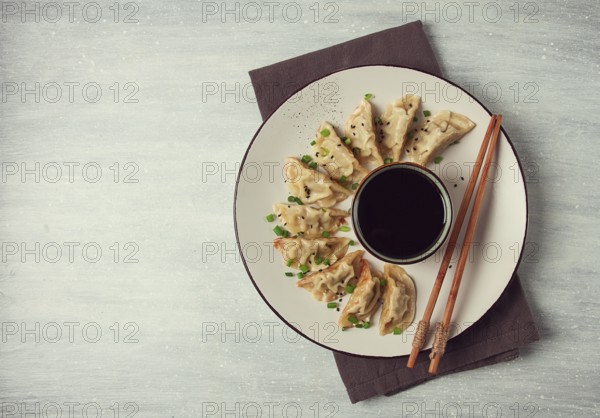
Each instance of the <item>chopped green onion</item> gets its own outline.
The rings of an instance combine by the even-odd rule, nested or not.
[[[443,157],[442,156],[438,156],[436,157],[435,157],[433,161],[434,161],[435,164],[439,164],[443,159]]]
[[[304,277],[304,273],[300,272],[299,271],[296,275],[298,279],[302,279]]]
[[[423,114],[425,117],[429,117],[431,114],[431,112],[427,110],[425,110],[424,109]]]
[[[328,137],[330,134],[330,130],[328,129],[322,129],[324,130],[320,131],[320,135],[324,137]]]
[[[364,99],[368,101],[374,97],[376,96],[372,95],[374,94],[368,93],[364,95]]]
[[[316,141],[314,140],[310,142],[310,145],[315,145],[316,143]]]
[[[358,319],[355,316],[351,315],[348,318],[347,317],[348,321],[354,324],[357,324],[358,323]]]
[[[273,222],[275,220],[275,216],[272,214],[270,214],[266,216],[266,220],[269,222]]]
[[[329,238],[330,234],[328,231],[323,231],[322,233],[322,237],[325,238]]]
[[[356,324],[355,327],[358,328],[362,328],[365,326],[362,324]]]
[[[312,157],[308,155],[303,155],[302,159],[301,160],[303,163],[308,164],[311,160],[312,162]]]
[[[355,286],[348,284],[345,289],[346,291],[346,293],[351,294],[355,290]]]
[[[414,133],[414,130],[413,132],[412,130],[408,132],[407,137],[409,139],[411,139],[413,137]]]
[[[311,161],[309,165],[308,165],[310,169],[316,170],[318,166],[318,164],[317,163],[313,161],[312,163]]]
[[[315,264],[318,265],[322,264],[324,259],[321,257],[316,257],[315,260]]]
[[[308,267],[304,264],[300,264],[299,266],[299,270],[300,269],[302,273],[307,273],[308,271]]]
[[[273,230],[276,235],[279,236],[283,236],[283,233],[284,231],[278,224]]]
[[[342,226],[338,229],[343,232],[348,232],[350,231],[350,227],[349,227],[345,225]]]
[[[288,268],[289,267],[292,265],[293,261],[292,259],[289,259],[286,264],[287,264]]]
[[[327,308],[329,309],[333,309],[337,308],[338,304],[335,302],[331,302],[327,303]]]
[[[288,202],[295,203],[300,204],[298,205],[303,205],[303,202],[298,198],[294,196],[288,196]]]
[[[345,176],[341,176],[339,180],[340,183],[342,184],[346,182],[347,181],[347,177]]]
[[[294,275],[295,274],[291,272],[287,272],[284,274],[288,277],[293,277]]]
[[[282,237],[287,238],[289,235],[289,231],[288,231],[284,229],[282,231]]]
[[[351,145],[351,140],[349,138],[345,137],[344,136],[343,140],[346,145]]]
[[[353,190],[354,190],[358,187],[359,183],[353,183],[351,187],[352,189]]]
[[[394,328],[393,331],[393,335],[400,335],[402,332],[403,331],[399,328]]]
[[[324,263],[326,266],[330,266],[330,261],[329,259],[325,259],[324,262]]]
[[[370,323],[369,321],[365,321],[363,325],[363,329],[368,329],[370,327]]]
[[[352,150],[355,155],[359,155],[361,151],[360,148],[355,147],[355,148],[352,149]]]
[[[393,162],[392,158],[385,158],[384,160],[384,164],[388,164]]]
[[[349,245],[352,246],[356,245],[355,241],[354,240],[350,240]]]
[[[322,147],[321,146],[320,151],[321,156],[325,157],[329,154],[330,150],[326,148]]]
[[[380,285],[381,287],[385,287],[387,284],[386,280],[384,279],[380,279]]]

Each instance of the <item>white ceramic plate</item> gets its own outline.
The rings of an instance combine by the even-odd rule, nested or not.
[[[291,97],[264,122],[250,144],[242,163],[236,188],[234,215],[239,248],[248,273],[263,299],[279,317],[298,332],[314,342],[332,350],[366,356],[391,357],[405,355],[410,352],[415,323],[421,318],[446,245],[433,256],[422,262],[404,267],[414,280],[417,290],[416,316],[414,324],[401,335],[380,336],[378,332],[380,310],[375,314],[369,329],[353,329],[342,331],[336,325],[340,313],[313,299],[310,293],[295,286],[296,277],[286,277],[284,273],[292,270],[284,265],[280,254],[272,248],[274,223],[266,223],[265,216],[271,213],[273,202],[286,202],[288,195],[282,171],[284,158],[309,153],[310,144],[321,121],[328,120],[337,128],[342,127],[345,120],[366,93],[375,94],[371,102],[378,114],[387,103],[408,93],[421,95],[422,109],[431,111],[450,110],[466,115],[478,125],[454,146],[450,146],[443,154],[442,163],[428,165],[442,180],[449,190],[456,215],[491,113],[466,92],[445,80],[429,74],[407,68],[386,66],[364,66],[333,73],[305,87]],[[516,269],[521,256],[527,225],[527,203],[523,172],[511,143],[503,132],[499,141],[473,246],[464,274],[453,318],[451,337],[458,335],[479,319],[497,301]],[[440,320],[445,306],[454,270],[449,269],[432,318],[432,324]],[[365,256],[377,270],[383,271],[383,263],[366,252]],[[350,208],[351,198],[337,206],[343,209]],[[356,239],[352,231],[338,234]],[[453,267],[458,257],[458,248],[453,259]],[[341,309],[348,300],[347,295],[341,304]],[[355,245],[350,251],[363,248]],[[427,348],[432,345],[429,337]]]

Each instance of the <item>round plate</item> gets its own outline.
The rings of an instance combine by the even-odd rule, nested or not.
[[[273,249],[275,222],[269,224],[264,217],[272,212],[273,203],[287,201],[288,193],[284,180],[284,157],[309,154],[310,143],[322,121],[326,120],[332,123],[340,135],[345,120],[366,93],[371,93],[375,114],[380,114],[388,103],[406,94],[421,95],[422,105],[417,117],[423,118],[422,110],[433,112],[451,109],[468,117],[478,125],[455,145],[444,151],[442,162],[428,166],[440,177],[449,191],[456,216],[479,148],[491,115],[485,107],[465,91],[447,80],[413,69],[388,66],[364,66],[344,70],[331,74],[301,89],[284,103],[262,124],[246,151],[238,176],[234,206],[234,218],[238,244],[245,267],[261,297],[280,318],[299,333],[317,344],[336,351],[371,357],[394,357],[409,354],[416,323],[422,316],[447,243],[427,260],[404,267],[415,283],[417,294],[415,323],[400,335],[379,336],[379,309],[371,319],[371,328],[342,330],[336,325],[340,312],[326,307],[326,303],[314,300],[309,292],[295,286],[296,277],[286,277],[285,272],[294,271],[284,265],[281,255]],[[502,132],[490,172],[486,194],[452,319],[451,337],[458,335],[484,315],[501,295],[515,271],[520,260],[527,227],[527,203],[523,172],[513,147],[507,136]],[[432,326],[441,319],[455,270],[450,267],[431,320]],[[383,262],[365,252],[373,268],[383,272]],[[348,209],[353,199],[349,198],[336,207]],[[356,240],[353,231],[339,234]],[[459,256],[456,249],[451,265],[455,264]],[[341,310],[348,300],[347,295],[340,304]],[[431,347],[431,334],[425,348]],[[355,245],[350,251],[364,248]],[[385,205],[385,195],[380,199]]]

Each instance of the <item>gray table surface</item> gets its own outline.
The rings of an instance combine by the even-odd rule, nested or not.
[[[150,417],[227,416],[403,416],[503,416],[597,416],[600,376],[598,348],[598,249],[600,197],[597,186],[600,67],[598,34],[600,10],[599,1],[467,2],[289,2],[227,3],[184,0],[81,3],[2,2],[0,30],[0,153],[3,171],[0,186],[0,233],[2,244],[0,271],[0,402],[3,416],[19,416],[27,410],[38,416],[91,416],[146,416]],[[528,170],[530,254],[519,269],[543,339],[523,349],[519,360],[443,377],[396,395],[350,405],[330,352],[289,333],[256,293],[236,252],[232,212],[235,171],[252,136],[261,121],[249,83],[248,70],[421,18],[446,76],[471,91],[493,111],[504,113],[506,128]]]

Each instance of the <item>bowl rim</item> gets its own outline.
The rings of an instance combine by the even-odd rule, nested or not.
[[[351,208],[351,217],[354,230],[357,238],[368,253],[372,255],[383,262],[402,265],[406,265],[415,264],[425,260],[435,254],[440,247],[444,244],[451,230],[453,218],[453,206],[448,189],[440,178],[431,170],[419,164],[412,162],[391,162],[377,167],[369,172],[360,182],[353,197]],[[426,177],[434,184],[441,194],[445,209],[445,224],[443,229],[437,239],[427,248],[422,252],[410,258],[395,258],[386,256],[377,252],[367,241],[364,237],[358,221],[357,207],[360,194],[367,183],[375,176],[382,172],[390,170],[410,170],[421,174]]]

